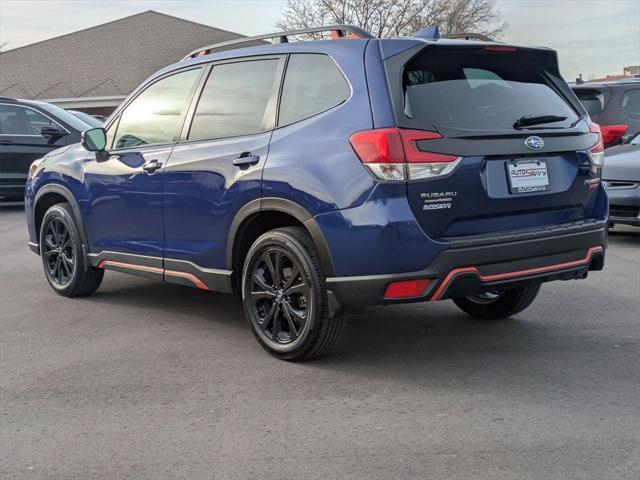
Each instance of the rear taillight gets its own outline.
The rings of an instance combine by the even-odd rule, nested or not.
[[[604,145],[609,145],[618,142],[626,132],[628,128],[628,125],[620,124],[622,125],[601,125],[600,128]]]
[[[591,123],[589,129],[591,133],[597,133],[597,141],[588,151],[590,157],[593,165],[594,166],[599,168],[602,167],[604,159],[604,145],[601,130],[599,125],[595,123]]]
[[[350,142],[358,157],[373,174],[377,179],[385,181],[400,181],[422,179],[445,175],[453,171],[462,159],[458,156],[425,151],[418,147],[418,142],[442,138],[437,132],[392,128],[384,128],[358,132],[351,136]]]

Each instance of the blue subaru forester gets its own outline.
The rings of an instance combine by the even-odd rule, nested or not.
[[[315,357],[331,348],[340,334],[344,311],[368,305],[450,299],[471,316],[490,320],[522,312],[535,298],[542,282],[585,278],[588,271],[603,269],[608,202],[599,177],[604,155],[601,134],[559,72],[556,53],[550,49],[517,47],[494,42],[441,38],[435,29],[426,29],[409,38],[378,39],[353,26],[333,26],[243,39],[203,48],[147,79],[111,116],[104,127],[84,132],[82,143],[58,149],[32,164],[26,191],[26,209],[31,249],[41,256],[46,278],[56,293],[70,297],[92,294],[99,286],[106,269],[238,295],[257,340],[269,352],[280,359],[301,360]],[[328,31],[332,39],[289,42],[295,37],[315,35]]]

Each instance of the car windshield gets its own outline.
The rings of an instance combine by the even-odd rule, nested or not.
[[[556,122],[530,122],[526,128],[567,128],[578,120],[578,115],[556,90],[545,70],[528,56],[513,52],[509,53],[462,49],[426,49],[405,66],[403,82],[405,104],[404,113],[418,125],[430,130],[445,127],[471,131],[502,130],[513,130],[519,119],[535,117],[558,117]]]
[[[60,120],[64,122],[76,130],[81,132],[89,129],[94,128],[94,126],[84,121],[65,110],[53,104],[41,103],[40,106],[42,108],[53,115]]]
[[[68,110],[68,112],[93,127],[100,127],[105,123],[101,120],[91,115],[84,112],[73,110]]]

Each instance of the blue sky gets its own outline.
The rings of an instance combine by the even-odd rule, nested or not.
[[[640,64],[640,0],[498,0],[499,8],[509,25],[504,41],[527,45],[545,45],[558,50],[562,72],[567,80],[573,80],[580,72],[587,78],[622,73],[622,66]],[[115,0],[102,1],[71,0],[0,0],[0,42],[10,42],[5,48],[12,48],[99,24],[132,14],[151,9],[244,34],[258,34],[273,30],[285,0]]]

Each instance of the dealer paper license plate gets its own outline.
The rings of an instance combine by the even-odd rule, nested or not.
[[[507,162],[507,166],[509,183],[511,193],[522,193],[546,191],[550,188],[546,161],[542,160],[531,161],[515,161]]]

